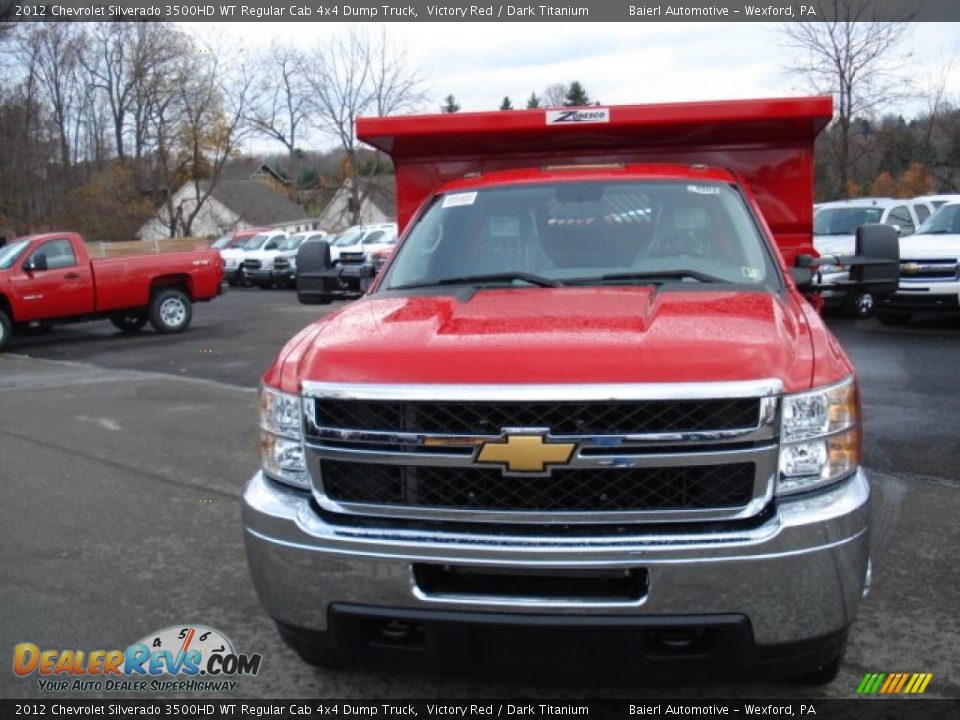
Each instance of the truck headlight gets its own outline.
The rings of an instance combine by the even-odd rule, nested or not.
[[[299,396],[280,392],[267,387],[262,387],[259,400],[259,422],[261,430],[261,463],[263,471],[273,479],[301,488],[309,488],[309,478],[306,468],[301,422],[301,401]]]
[[[851,377],[834,385],[803,393],[785,396],[783,400],[779,470],[776,494],[785,495],[813,490],[845,478],[856,470],[861,461],[861,424],[858,392],[855,380]]]

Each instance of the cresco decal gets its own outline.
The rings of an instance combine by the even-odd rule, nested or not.
[[[601,123],[607,123],[610,119],[610,112],[608,108],[594,108],[589,109],[576,109],[550,110],[546,111],[546,121],[547,125],[558,124]]]

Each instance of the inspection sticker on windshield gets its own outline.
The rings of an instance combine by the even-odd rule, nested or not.
[[[463,193],[453,194],[445,196],[442,207],[445,208],[473,205],[477,196],[477,192],[467,192]]]
[[[719,194],[719,187],[710,185],[705,186],[701,185],[688,185],[686,189],[689,192],[708,195]]]
[[[742,273],[746,278],[754,280],[762,278],[762,273],[761,269],[752,267],[742,266]]]

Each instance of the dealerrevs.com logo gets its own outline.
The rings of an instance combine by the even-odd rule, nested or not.
[[[592,108],[588,109],[578,109],[550,110],[546,111],[546,121],[547,125],[560,124],[605,123],[610,122],[610,112],[608,108]]]
[[[258,675],[262,659],[262,655],[237,653],[232,642],[222,632],[199,624],[170,627],[147,636],[123,650],[69,650],[41,649],[35,643],[26,642],[15,645],[12,670],[18,676],[26,678],[37,675],[39,690],[49,692],[116,691],[120,692],[221,691],[235,690],[238,684],[237,677]]]

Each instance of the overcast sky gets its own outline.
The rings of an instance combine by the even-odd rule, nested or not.
[[[411,59],[418,64],[430,87],[428,111],[436,111],[446,95],[452,93],[465,111],[497,109],[504,95],[509,95],[515,107],[522,107],[532,90],[540,94],[547,85],[579,79],[593,99],[612,104],[796,95],[808,89],[801,80],[784,74],[786,52],[776,24],[734,23],[423,23],[364,23],[371,31],[384,27],[390,38],[405,42]],[[954,56],[951,96],[960,99],[960,23],[919,23],[912,25],[902,48],[913,55],[908,62],[910,83],[919,97],[928,78],[937,74],[945,61]],[[266,46],[275,38],[305,48],[315,45],[322,36],[346,30],[346,23],[222,23],[222,32],[251,47]],[[920,109],[919,100],[897,104],[907,117]],[[188,25],[190,31],[201,31],[202,25]]]

